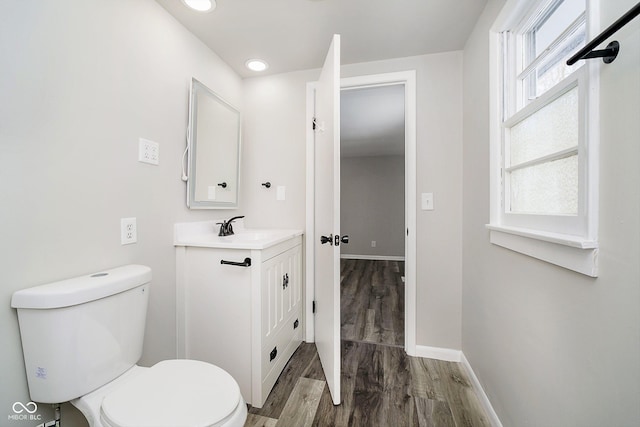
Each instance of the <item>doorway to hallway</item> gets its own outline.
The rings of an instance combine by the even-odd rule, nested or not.
[[[402,177],[405,186],[396,190],[396,195],[400,195],[400,202],[394,205],[387,198],[374,195],[378,204],[370,209],[359,214],[359,220],[381,211],[389,205],[399,206],[401,213],[401,232],[392,234],[401,241],[402,250],[385,253],[396,255],[398,259],[372,259],[376,261],[403,261],[404,277],[404,349],[408,355],[415,355],[416,344],[416,200],[416,74],[414,70],[381,74],[374,74],[340,79],[342,90],[357,90],[367,88],[398,86],[403,87],[404,97],[404,157],[404,173]],[[319,120],[319,130],[312,126],[307,127],[307,236],[305,248],[306,254],[306,283],[305,287],[306,315],[305,340],[316,341],[315,325],[320,320],[312,314],[316,306],[315,300],[322,283],[318,283],[314,274],[318,267],[315,262],[317,241],[323,241],[323,236],[329,232],[322,232],[315,227],[316,187],[319,181],[325,178],[318,178],[318,168],[327,169],[327,159],[318,163],[316,150],[318,145],[317,136],[327,133],[324,122]],[[354,244],[358,242],[380,249],[384,240],[382,237],[356,238],[340,248],[349,251],[343,254],[350,255],[366,254],[368,258],[378,253],[357,250]],[[317,93],[318,83],[308,83],[307,88],[307,118],[309,124],[316,123],[317,111]],[[334,163],[340,172],[340,156],[334,156]],[[345,228],[338,234],[349,234],[350,230]],[[380,167],[378,172],[386,171],[388,167]],[[340,277],[338,273],[336,285],[340,284]],[[339,327],[335,338],[340,339]],[[402,300],[402,292],[396,292]],[[394,228],[382,226],[385,230]],[[370,126],[370,130],[375,130],[375,126]],[[396,338],[403,335],[396,333]],[[339,310],[342,304],[335,307]],[[336,320],[340,323],[340,315]],[[336,300],[340,298],[339,291]]]
[[[349,235],[349,243],[341,246],[341,340],[400,346],[404,346],[404,285],[405,235],[405,84],[388,84],[369,86],[342,88],[340,96],[340,221],[342,233]]]

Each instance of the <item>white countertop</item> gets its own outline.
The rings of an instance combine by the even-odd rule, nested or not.
[[[234,234],[229,236],[218,236],[219,225],[215,225],[217,221],[212,221],[208,221],[185,223],[176,223],[174,229],[174,246],[187,246],[232,249],[254,249],[259,250],[267,248],[292,238],[303,234],[303,230],[293,229],[245,229],[242,220],[233,222]]]

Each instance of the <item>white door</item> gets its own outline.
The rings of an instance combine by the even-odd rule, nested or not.
[[[336,406],[341,403],[340,390],[340,251],[337,243],[340,230],[340,51],[340,35],[334,35],[316,88],[315,103],[315,206],[314,218],[315,224],[314,262],[316,314],[315,321],[315,338],[318,352],[333,402]]]

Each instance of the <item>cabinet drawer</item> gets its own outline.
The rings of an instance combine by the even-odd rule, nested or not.
[[[301,309],[297,312],[292,314],[283,322],[281,324],[277,331],[268,337],[263,338],[261,346],[263,352],[268,350],[267,354],[275,347],[277,347],[279,353],[282,347],[282,344],[288,342],[295,334],[303,329]],[[297,327],[294,325],[297,321]],[[269,361],[268,357],[266,361]],[[286,338],[288,335],[289,339]],[[272,365],[270,364],[266,366]]]
[[[263,392],[262,395],[266,398],[286,364],[302,341],[302,329],[301,316],[291,316],[290,325],[286,325],[274,336],[269,345],[263,346],[261,357],[262,387]],[[299,324],[297,328],[293,329],[293,324],[296,319],[299,319]]]

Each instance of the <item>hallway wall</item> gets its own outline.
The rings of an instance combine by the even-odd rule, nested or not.
[[[350,239],[349,244],[341,246],[342,257],[346,254],[361,256],[390,257],[404,257],[405,253],[405,213],[404,182],[405,178],[404,163],[404,156],[371,156],[367,157],[341,157],[341,233],[349,235]],[[376,241],[376,247],[371,247],[371,241]]]

